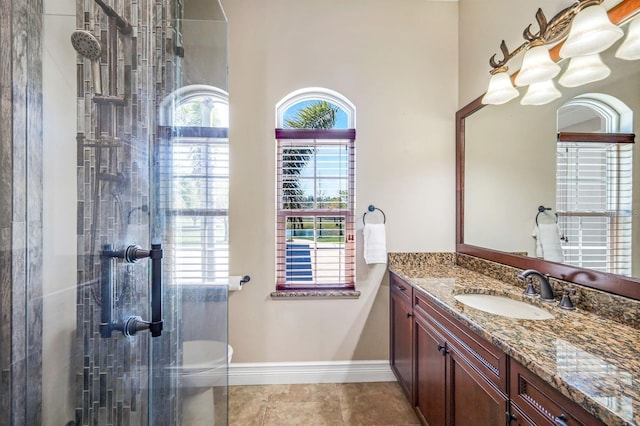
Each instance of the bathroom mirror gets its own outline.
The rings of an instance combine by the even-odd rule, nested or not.
[[[572,99],[601,98],[603,94],[618,100],[632,109],[633,119],[624,118],[636,134],[640,134],[640,61],[625,61],[613,57],[619,42],[602,54],[603,62],[613,71],[607,79],[574,88],[567,88],[555,83],[562,93],[561,98],[542,106],[522,106],[519,102],[526,88],[519,88],[521,96],[503,105],[482,105],[479,98],[457,112],[457,251],[524,269],[531,268],[537,269],[554,277],[640,300],[640,213],[640,196],[634,195],[628,214],[632,223],[631,246],[631,270],[623,275],[571,264],[571,260],[551,261],[536,257],[536,240],[532,235],[537,219],[542,223],[555,223],[556,200],[561,196],[556,194],[556,158],[559,108]],[[640,190],[640,147],[634,146],[633,191],[638,194]],[[559,124],[566,126],[580,113],[580,107],[563,109]],[[625,10],[616,18],[618,22],[624,22],[636,12]],[[538,206],[553,208],[539,214]],[[561,61],[563,72],[569,61]]]

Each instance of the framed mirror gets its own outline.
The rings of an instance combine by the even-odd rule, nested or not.
[[[613,57],[621,40],[600,55],[612,73],[604,80],[572,88],[557,85],[563,96],[543,106],[524,106],[519,103],[525,88],[519,88],[521,96],[503,105],[483,105],[480,97],[461,109],[456,116],[456,251],[523,269],[533,268],[556,278],[604,291],[640,300],[640,195],[640,147],[634,147],[632,133],[640,133],[640,61],[626,61]],[[610,11],[611,20],[625,28],[638,11],[638,1],[625,0]],[[544,254],[540,251],[541,230],[548,226],[557,228],[559,256]],[[590,189],[581,196],[588,214],[580,216],[570,208],[576,205],[577,195],[571,191],[581,185]],[[596,180],[601,186],[602,209],[593,203]],[[592,154],[600,148],[603,167],[595,172]],[[627,161],[628,177],[613,183],[612,178],[622,174],[622,161]],[[589,178],[581,183],[575,179],[586,174]],[[560,61],[563,71],[569,61]]]

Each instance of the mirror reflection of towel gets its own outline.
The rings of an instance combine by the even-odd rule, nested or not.
[[[536,240],[536,257],[555,262],[564,262],[564,257],[561,246],[561,233],[557,223],[546,224],[544,223],[539,223],[533,230],[532,235]]]
[[[363,229],[364,245],[364,257],[366,264],[381,263],[387,263],[385,224],[365,224]]]

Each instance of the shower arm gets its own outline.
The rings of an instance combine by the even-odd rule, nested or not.
[[[127,20],[123,18],[112,8],[106,4],[101,0],[94,0],[103,10],[105,14],[111,18],[114,18],[118,29],[122,34],[130,34],[132,31],[132,27]]]

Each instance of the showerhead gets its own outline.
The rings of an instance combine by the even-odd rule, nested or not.
[[[100,43],[95,36],[88,31],[84,30],[75,30],[71,36],[71,42],[75,50],[82,56],[90,60],[92,64],[92,76],[95,94],[99,95],[102,94],[101,80],[100,75],[100,67],[99,60],[102,53],[102,49]]]
[[[88,31],[82,30],[75,30],[71,36],[71,42],[75,50],[84,57],[92,61],[96,61],[100,58],[102,51],[101,45],[94,35]]]

